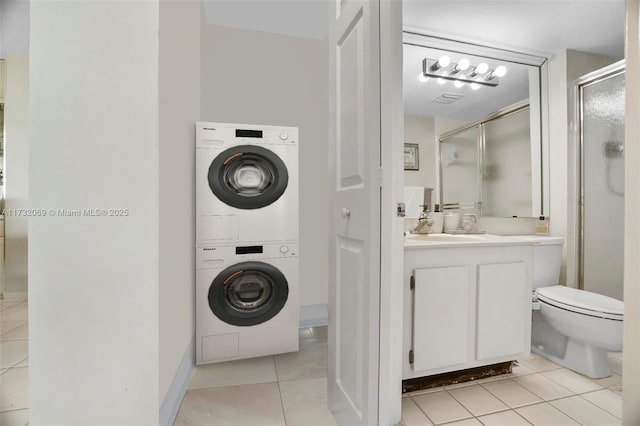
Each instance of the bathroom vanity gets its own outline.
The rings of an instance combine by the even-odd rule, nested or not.
[[[403,380],[483,366],[514,360],[530,352],[533,241],[524,238],[489,235],[469,235],[425,234],[405,236],[404,273]]]

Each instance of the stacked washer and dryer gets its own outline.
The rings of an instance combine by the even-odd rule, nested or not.
[[[297,351],[298,347],[298,152],[298,128],[219,123],[197,122],[196,130],[196,363],[203,364]]]

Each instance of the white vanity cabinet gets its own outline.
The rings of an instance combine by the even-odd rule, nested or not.
[[[530,352],[532,264],[533,251],[531,243],[514,239],[506,238],[502,243],[483,244],[437,245],[405,245],[404,344],[403,378],[408,379],[514,360]]]

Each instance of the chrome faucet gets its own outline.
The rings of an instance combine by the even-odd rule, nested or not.
[[[418,224],[414,229],[409,232],[412,233],[416,233],[425,234],[429,233],[434,222],[432,218],[430,217],[427,205],[423,205],[423,210],[418,218]],[[425,232],[425,227],[427,228]]]

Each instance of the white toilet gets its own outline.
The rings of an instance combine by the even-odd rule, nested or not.
[[[562,256],[563,239],[554,237],[535,237],[533,266],[534,310],[532,320],[532,352],[544,357],[554,362],[592,378],[608,377],[611,373],[608,361],[607,351],[621,351],[623,338],[623,302],[603,295],[558,285]]]

